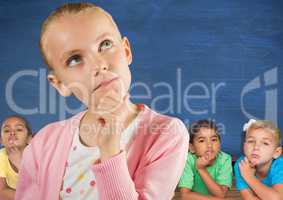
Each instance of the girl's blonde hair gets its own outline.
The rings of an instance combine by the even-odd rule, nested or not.
[[[39,43],[39,47],[44,60],[50,70],[52,70],[51,64],[48,61],[48,60],[44,51],[44,35],[46,31],[52,22],[61,17],[68,14],[72,14],[73,15],[88,11],[101,12],[106,15],[106,16],[117,30],[120,35],[118,28],[111,15],[100,7],[92,3],[86,3],[80,2],[82,3],[68,3],[61,6],[51,13],[43,23],[41,29],[40,39]]]
[[[277,146],[281,146],[281,133],[279,129],[279,128],[276,127],[273,122],[265,120],[257,120],[251,124],[248,128],[246,132],[247,133],[252,130],[259,129],[263,129],[270,132],[274,134],[276,143]]]

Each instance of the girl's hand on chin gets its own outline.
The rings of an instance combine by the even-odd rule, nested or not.
[[[105,113],[99,117],[101,118],[98,118],[99,122],[99,131],[95,139],[98,147],[99,147],[101,155],[101,161],[106,160],[111,157],[119,153],[120,151],[120,144],[121,134],[125,128],[125,122],[129,112],[130,112],[128,104],[128,94],[123,100],[123,102],[115,109],[111,110],[108,112],[103,112],[101,113]],[[106,104],[101,105],[100,110],[108,108],[109,104],[104,103]]]
[[[124,97],[120,96],[123,94],[122,90],[118,86],[119,82],[114,81],[111,89],[101,96],[94,112],[97,117],[99,123],[98,131],[95,137],[96,145],[99,147],[101,155],[101,161],[107,160],[109,158],[119,153],[121,149],[120,148],[120,144],[121,134],[125,128],[125,124],[127,117],[131,112],[129,104],[129,96],[128,92]]]
[[[239,169],[242,177],[246,180],[252,178],[256,177],[255,176],[255,167],[252,165],[251,164],[247,157],[244,158],[244,159],[240,161],[239,165]]]

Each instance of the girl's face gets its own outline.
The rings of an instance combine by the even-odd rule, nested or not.
[[[90,108],[95,107],[95,103],[111,88],[119,91],[121,98],[125,96],[129,90],[131,79],[130,71],[128,66],[132,60],[132,56],[129,43],[126,37],[122,39],[117,29],[104,12],[93,12],[92,11],[79,13],[74,15],[70,14],[66,14],[53,21],[48,27],[43,37],[43,48],[47,59],[53,69],[54,73],[48,76],[49,81],[59,92],[62,96],[67,96],[72,93],[82,102]]]
[[[1,128],[1,142],[5,148],[9,148],[14,147],[24,148],[28,143],[29,137],[28,131],[26,127],[24,122],[19,118],[15,117],[12,117],[5,120]]]
[[[195,136],[192,142],[191,151],[191,152],[195,153],[198,157],[201,157],[206,155],[210,155],[210,156],[215,158],[218,153],[220,149],[220,142],[219,138],[217,134],[213,129],[205,128],[201,128],[200,130]]]
[[[244,154],[253,165],[263,165],[271,162],[273,158],[274,158],[278,157],[281,153],[281,148],[277,146],[276,140],[274,135],[275,134],[270,131],[261,128],[257,129],[253,129],[248,131],[245,139],[244,146]]]

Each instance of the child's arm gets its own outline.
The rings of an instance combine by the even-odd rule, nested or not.
[[[199,174],[206,186],[209,192],[214,196],[223,198],[224,197],[225,197],[229,187],[216,183],[208,172],[206,168],[210,162],[212,158],[209,157],[211,156],[205,156],[197,159],[196,164],[196,169],[198,170]]]
[[[241,197],[245,200],[261,200],[253,194],[249,189],[244,189],[240,191]]]
[[[188,134],[185,126],[178,120],[172,120],[165,125],[160,123],[157,127],[161,127],[161,130],[154,129],[156,134],[148,132],[142,133],[144,136],[135,140],[135,150],[130,150],[136,152],[134,156],[141,161],[138,166],[134,166],[128,165],[125,152],[124,151],[117,155],[103,162],[94,165],[93,168],[97,181],[96,180],[100,199],[114,199],[141,200],[146,199],[150,200],[159,199],[169,199],[173,197],[175,188],[183,171],[187,155],[188,139]],[[148,134],[148,140],[155,140],[152,144],[145,142],[143,137],[147,137]],[[137,172],[131,178],[129,171],[134,170]],[[163,131],[161,135],[157,131]],[[145,148],[147,152],[143,152]]]
[[[283,184],[279,184],[274,186],[271,188],[263,184],[255,177],[254,178],[250,177],[246,178],[244,176],[244,178],[256,195],[261,199],[278,200],[282,200],[283,196]],[[247,199],[249,199],[248,197]]]
[[[224,200],[225,198],[210,196],[203,195],[195,192],[192,192],[190,189],[186,188],[181,188],[180,191],[181,195],[181,199],[184,200]]]
[[[95,139],[97,145],[100,151],[100,158],[101,162],[94,164],[92,168],[96,178],[98,192],[101,200],[116,199],[125,199],[129,200],[146,199],[152,200],[157,199],[169,199],[173,197],[175,189],[184,167],[187,155],[187,150],[189,143],[189,139],[186,127],[180,120],[160,117],[148,111],[144,111],[143,116],[144,124],[138,127],[138,133],[129,150],[131,153],[120,151],[120,141],[123,127],[131,115],[132,110],[129,105],[128,94],[125,97],[121,98],[122,91],[121,84],[115,82],[106,86],[104,90],[98,91],[97,96],[102,97],[95,103],[89,107],[89,111],[94,106],[95,114],[102,117],[100,132]],[[99,95],[98,93],[107,90],[110,92]],[[131,160],[138,165],[133,166],[128,160]],[[128,159],[129,156],[135,156]]]
[[[3,200],[14,200],[15,194],[15,190],[12,189],[8,187],[6,183],[5,178],[0,177],[0,199]]]
[[[282,200],[283,188],[283,184],[279,184],[275,185],[271,188],[263,184],[255,177],[255,172],[254,174],[255,169],[250,166],[249,162],[246,157],[245,159],[240,162],[239,167],[241,175],[247,183],[249,186],[260,199],[280,200]]]
[[[214,196],[219,197],[225,197],[228,190],[228,187],[223,185],[220,185],[214,181],[212,177],[210,175],[205,168],[203,169],[198,169],[200,176],[207,187],[208,191]]]

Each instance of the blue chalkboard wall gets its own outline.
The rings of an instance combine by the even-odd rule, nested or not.
[[[281,81],[283,77],[283,1],[277,0],[229,0],[207,1],[185,0],[164,0],[160,1],[146,0],[115,0],[103,1],[93,1],[111,13],[118,24],[123,35],[127,36],[131,42],[134,58],[131,68],[133,77],[131,92],[133,101],[138,102],[143,102],[157,111],[179,117],[187,124],[197,119],[206,118],[216,120],[222,132],[222,149],[234,155],[238,155],[242,152],[240,146],[243,123],[252,117],[271,119],[283,130],[283,111],[281,103],[283,102],[283,85]],[[0,117],[1,121],[8,115],[17,113],[22,114],[30,121],[35,133],[47,123],[68,117],[82,108],[77,100],[71,97],[65,101],[52,89],[45,79],[46,71],[38,49],[38,42],[41,22],[55,8],[66,1],[50,1],[35,0],[25,1],[16,0],[10,1],[1,0],[0,5],[0,102],[1,108]]]

